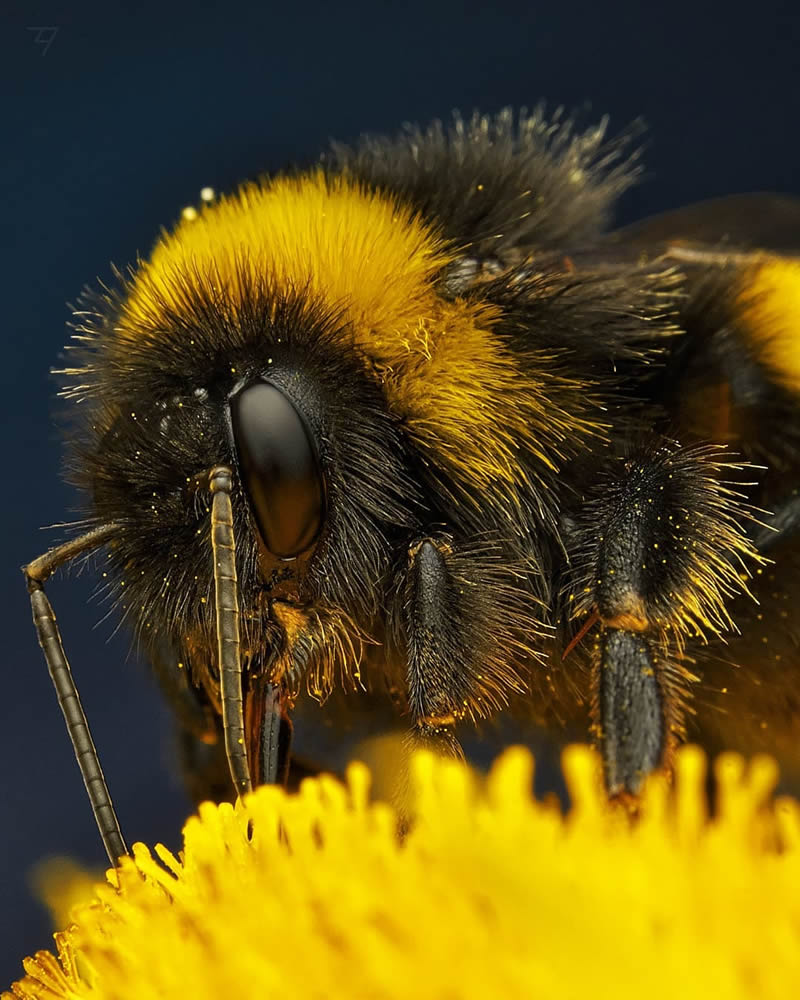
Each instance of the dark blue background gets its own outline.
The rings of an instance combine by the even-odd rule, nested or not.
[[[42,856],[59,852],[100,865],[104,857],[32,628],[19,566],[61,537],[39,527],[68,519],[73,497],[59,481],[59,440],[52,421],[53,387],[48,374],[65,340],[66,303],[84,284],[147,251],[161,224],[169,223],[205,184],[226,190],[246,175],[315,157],[331,136],[343,139],[476,107],[492,112],[508,104],[592,105],[585,121],[609,112],[613,131],[642,115],[649,126],[648,175],[621,205],[621,221],[702,198],[747,189],[800,193],[800,20],[795,3],[623,3],[583,2],[507,4],[430,3],[410,9],[399,3],[225,3],[208,10],[199,3],[138,3],[127,13],[112,3],[6,3],[0,24],[2,256],[2,556],[0,572],[3,642],[0,727],[0,988],[18,975],[20,957],[50,943],[46,915],[30,896],[27,873]],[[188,805],[170,766],[169,724],[146,671],[113,628],[90,598],[94,582],[86,576],[50,588],[128,839],[175,841]],[[58,28],[46,54],[31,27]]]

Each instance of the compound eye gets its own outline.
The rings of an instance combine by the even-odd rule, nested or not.
[[[324,500],[323,476],[310,434],[296,408],[278,388],[266,382],[254,382],[240,391],[230,402],[234,440],[244,484],[264,543],[273,555],[288,559],[307,550],[316,539],[322,524]]]

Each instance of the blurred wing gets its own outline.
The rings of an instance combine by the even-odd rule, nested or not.
[[[800,198],[776,194],[759,193],[736,195],[713,199],[656,215],[617,230],[609,236],[609,243],[635,248],[666,247],[675,243],[693,243],[711,245],[726,245],[732,248],[764,249],[792,255],[800,250]]]

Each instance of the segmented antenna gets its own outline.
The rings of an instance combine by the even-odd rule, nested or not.
[[[211,519],[215,590],[215,605],[223,723],[226,753],[233,782],[240,796],[252,791],[252,786],[245,741],[240,648],[238,591],[235,561],[235,544],[231,501],[232,473],[227,466],[217,466],[209,473],[209,485],[212,496]]]

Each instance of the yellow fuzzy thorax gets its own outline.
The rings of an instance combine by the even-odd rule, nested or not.
[[[413,762],[417,822],[401,845],[389,806],[369,802],[367,769],[352,765],[346,787],[329,777],[307,780],[296,795],[263,786],[236,806],[205,804],[186,825],[181,855],[138,845],[92,900],[72,909],[72,924],[56,937],[59,959],[45,951],[25,961],[26,978],[13,986],[13,997],[27,1000],[217,1000],[221,997],[364,998],[438,1000],[570,998],[692,998],[784,1000],[800,993],[800,806],[793,800],[770,801],[777,772],[773,761],[758,757],[748,769],[732,754],[716,762],[719,796],[714,818],[706,814],[705,761],[696,747],[678,753],[674,790],[660,777],[649,779],[635,822],[622,808],[609,806],[599,779],[599,761],[585,748],[571,748],[563,758],[573,806],[568,814],[531,798],[532,760],[524,749],[509,750],[495,765],[482,791],[466,766],[420,754]]]
[[[180,300],[174,278],[191,267],[200,279],[218,284],[234,299],[242,267],[254,277],[268,276],[276,287],[304,292],[336,312],[341,311],[361,341],[368,342],[391,364],[403,333],[413,327],[420,317],[428,317],[437,299],[430,282],[454,256],[428,224],[392,197],[372,192],[343,177],[328,178],[321,171],[293,178],[283,177],[245,184],[235,193],[203,208],[197,217],[183,219],[172,233],[163,235],[137,278],[126,308],[127,316],[146,324],[155,303],[162,300],[179,307]]]
[[[767,256],[754,270],[748,270],[744,287],[738,298],[740,314],[759,356],[779,383],[791,392],[800,392],[800,259]]]
[[[547,388],[556,381],[546,372],[525,372],[493,331],[501,312],[496,306],[477,300],[449,299],[437,293],[436,280],[458,255],[426,220],[390,195],[368,190],[348,177],[327,177],[320,171],[296,177],[281,177],[243,185],[237,192],[183,219],[172,233],[163,233],[149,260],[143,262],[133,277],[115,335],[121,338],[168,335],[164,312],[180,312],[188,288],[201,283],[217,290],[235,316],[243,277],[307,297],[340,318],[341,338],[364,355],[382,381],[387,402],[421,450],[436,463],[450,469],[471,490],[499,482],[512,486],[524,478],[517,455],[521,443],[548,468],[553,468],[560,444],[597,428],[551,404]]]

